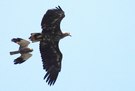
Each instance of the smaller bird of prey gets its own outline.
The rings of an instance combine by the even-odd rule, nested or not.
[[[19,46],[20,44],[19,50],[17,51],[12,51],[11,50],[10,55],[19,54],[20,52],[21,56],[17,57],[19,58],[14,59],[14,64],[20,64],[24,62],[32,56],[33,55],[29,53],[33,51],[33,49],[28,48],[28,46],[30,43],[30,42],[21,38],[13,38],[11,41],[18,44]]]

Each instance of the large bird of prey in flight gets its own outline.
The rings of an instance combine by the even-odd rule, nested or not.
[[[47,11],[43,17],[41,23],[42,32],[40,33],[31,33],[31,35],[29,39],[33,42],[38,42],[38,41],[40,42],[39,47],[42,60],[43,65],[43,69],[46,70],[47,73],[45,74],[44,78],[48,84],[49,86],[54,85],[54,83],[55,83],[59,73],[61,70],[62,53],[61,52],[59,48],[59,41],[63,38],[67,36],[70,36],[70,33],[63,33],[60,28],[60,25],[61,21],[65,16],[64,12],[61,8],[60,6],[56,7],[55,9],[51,9],[47,10]]]
[[[28,48],[28,46],[30,43],[30,42],[21,38],[13,38],[11,41],[18,44],[19,46],[20,44],[19,50],[18,51],[14,51],[10,52],[10,55],[19,54],[20,52],[21,56],[20,56],[14,60],[14,64],[20,64],[24,62],[32,56],[33,55],[29,53],[33,51],[33,49]]]

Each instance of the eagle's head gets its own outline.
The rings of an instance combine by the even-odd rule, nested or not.
[[[67,37],[65,36],[70,36],[71,38],[71,34],[68,32],[66,32],[62,34],[62,38]]]

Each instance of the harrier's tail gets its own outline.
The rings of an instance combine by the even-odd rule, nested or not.
[[[11,54],[9,55],[12,55],[20,53],[20,51],[13,51],[9,53]]]

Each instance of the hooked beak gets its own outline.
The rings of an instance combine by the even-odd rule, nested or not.
[[[72,37],[70,33],[68,32],[67,31],[67,35],[71,37]]]

